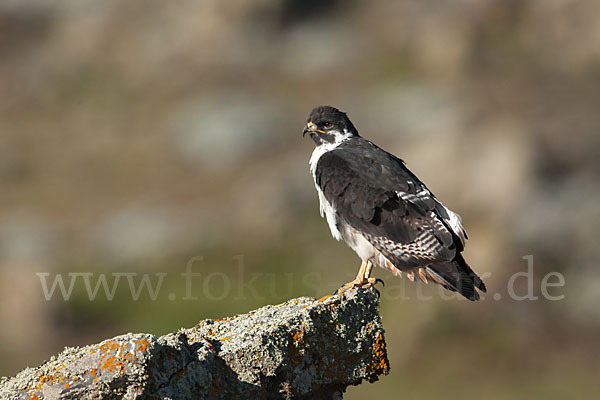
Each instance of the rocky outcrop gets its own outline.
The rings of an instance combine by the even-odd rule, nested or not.
[[[159,337],[150,334],[130,333],[80,348],[68,348],[39,367],[25,369],[14,378],[3,378],[0,384],[0,398],[5,399],[291,399],[338,399],[349,385],[357,385],[364,381],[374,382],[389,370],[384,334],[378,309],[378,299],[374,288],[348,290],[344,296],[327,296],[319,300],[304,297],[291,300],[279,305],[270,305],[245,314],[218,320],[203,320],[193,327]]]

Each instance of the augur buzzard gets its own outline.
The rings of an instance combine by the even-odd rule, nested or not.
[[[370,141],[362,138],[345,113],[329,106],[319,106],[310,113],[302,135],[309,134],[316,145],[309,162],[320,202],[321,215],[326,217],[330,229],[335,239],[342,239],[358,254],[362,262],[357,278],[338,289],[339,294],[352,287],[377,282],[369,275],[375,263],[400,277],[404,271],[411,281],[418,277],[425,282],[432,281],[471,300],[479,300],[477,289],[486,292],[485,284],[470,268],[461,254],[464,248],[467,237],[459,216],[444,206],[414,174],[407,168],[402,160],[380,148]]]

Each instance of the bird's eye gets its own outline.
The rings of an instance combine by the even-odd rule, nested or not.
[[[326,129],[330,129],[334,126],[333,125],[331,122],[327,121],[326,121],[322,123],[323,128]]]

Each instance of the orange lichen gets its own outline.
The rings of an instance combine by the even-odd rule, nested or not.
[[[207,342],[207,346],[212,353],[216,354],[216,352],[212,344],[213,343]]]
[[[86,376],[96,377],[92,381],[96,383],[99,379],[100,371],[123,374],[128,366],[132,363],[136,361],[136,350],[141,353],[145,353],[150,345],[147,339],[143,338],[129,342],[110,340],[89,350],[90,355],[100,352],[100,360],[97,368],[83,371],[82,378]],[[56,373],[50,374],[40,375],[37,381],[33,382],[27,386],[27,391],[32,399],[37,399],[44,385],[51,385],[60,384],[66,389],[71,387],[79,378],[78,376],[71,377],[59,371],[67,369],[65,363],[55,366]],[[74,357],[68,361],[75,362]]]
[[[104,344],[97,346],[97,349],[103,351],[115,351],[119,349],[119,344],[116,343],[112,340],[108,340],[110,341],[106,341]]]
[[[135,362],[137,358],[135,354],[135,350],[144,353],[150,344],[147,339],[143,338],[129,342],[115,342],[114,340],[110,340],[99,346],[96,348],[103,353],[99,365],[99,370],[106,370],[113,373],[120,372],[118,373],[123,374],[128,365]]]
[[[290,359],[295,362],[300,362],[304,354],[304,349],[300,348],[304,341],[304,331],[296,331],[291,334],[291,340],[288,344],[288,350]]]
[[[38,395],[36,393],[42,392],[42,387],[46,384],[52,385],[57,383],[61,384],[66,381],[69,381],[69,378],[63,374],[59,372],[55,374],[41,375],[38,378],[37,382],[31,383],[33,384],[28,385],[28,393],[32,396],[31,399],[37,398]],[[56,367],[56,370],[60,369],[60,367]],[[66,384],[70,385],[69,383]]]
[[[326,295],[322,297],[318,300],[319,303],[320,301],[320,303],[325,301],[326,300],[331,297],[334,297],[331,295]]]
[[[292,333],[292,339],[294,343],[301,345],[303,342],[304,332],[300,331],[299,331]]]
[[[221,341],[225,341],[230,339],[234,336],[236,335],[231,335],[220,339],[219,340]]]
[[[138,345],[136,348],[139,351],[143,353],[146,352],[147,346],[148,348],[149,343],[145,338],[142,338],[133,342]]]
[[[379,333],[374,345],[373,350],[376,360],[370,365],[370,369],[377,375],[382,374],[387,374],[390,368],[389,361],[387,357],[386,344],[382,333]]]
[[[285,391],[288,395],[292,395],[293,393],[293,388],[290,384],[286,382],[287,383],[283,383],[283,388],[282,386],[283,391]]]
[[[100,368],[102,370],[106,370],[109,372],[116,372],[121,370],[126,366],[114,356],[108,356],[104,361]]]

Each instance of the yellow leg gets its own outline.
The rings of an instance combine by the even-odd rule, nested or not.
[[[340,294],[349,289],[355,287],[359,287],[363,286],[367,284],[376,284],[376,278],[371,278],[370,276],[373,266],[373,264],[369,261],[362,261],[361,265],[357,275],[355,279],[342,286],[338,289],[337,294]]]
[[[371,272],[373,268],[373,264],[369,261],[368,261],[365,269],[364,278],[367,282],[371,284],[375,284],[377,281],[377,279],[375,278],[370,277]]]

